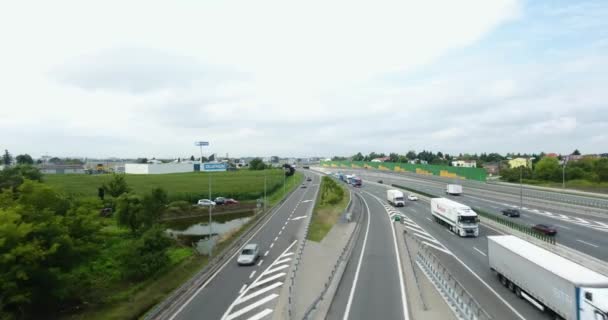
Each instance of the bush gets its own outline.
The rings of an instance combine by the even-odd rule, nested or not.
[[[170,264],[170,260],[167,254],[167,249],[171,246],[172,242],[165,234],[162,226],[156,226],[143,233],[142,237],[137,240],[134,245],[130,247],[122,253],[121,261],[122,273],[123,277],[129,280],[140,280],[151,276],[163,269]]]

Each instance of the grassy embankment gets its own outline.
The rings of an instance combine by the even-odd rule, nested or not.
[[[587,180],[571,180],[566,182],[566,188],[571,189],[590,192],[603,193],[608,193],[608,182],[594,182]],[[534,180],[524,179],[524,184],[528,184],[537,186],[557,188],[562,188],[562,182],[550,182]]]
[[[307,238],[310,240],[320,242],[332,228],[346,208],[350,199],[350,193],[343,183],[336,182],[334,179],[324,176],[321,182],[319,194],[314,210]]]
[[[108,285],[99,293],[101,301],[81,312],[63,317],[67,319],[137,319],[153,306],[161,301],[173,290],[189,279],[208,263],[209,257],[195,254],[193,249],[176,245],[167,252],[172,264],[166,270],[162,270],[152,278],[136,283],[117,281]],[[248,171],[212,173],[212,188],[213,196],[226,196],[241,199],[245,197],[253,199],[263,196],[264,175],[267,175],[267,189],[274,191],[266,193],[271,207],[280,201],[284,195],[282,170],[264,171]],[[169,196],[172,200],[194,197],[198,194],[208,194],[208,176],[204,173],[188,173],[184,174],[148,175],[127,175],[127,181],[135,193],[143,193],[155,187],[162,187],[169,192]],[[66,175],[44,176],[47,183],[71,195],[94,198],[97,194],[97,187],[109,180],[109,176]],[[220,252],[228,246],[257,220],[253,219],[247,224],[224,235],[215,251]],[[303,179],[303,175],[297,172],[295,176],[287,179],[287,192],[297,188]],[[127,231],[110,224],[106,227],[107,233],[122,233]]]

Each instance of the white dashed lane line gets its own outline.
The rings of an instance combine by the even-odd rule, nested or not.
[[[581,243],[585,244],[589,246],[591,246],[595,248],[598,248],[599,246],[592,243],[577,239],[576,241],[580,242]]]
[[[486,255],[487,257],[487,254],[475,247],[472,248],[477,251],[479,253],[485,257]]]
[[[240,288],[239,294],[243,292],[247,287],[247,286],[245,283],[241,289]]]
[[[268,254],[269,252],[270,251],[266,251],[264,255],[265,258]]]
[[[257,266],[260,266],[262,264],[264,260],[262,259],[258,262]]]
[[[249,277],[250,279],[254,277],[253,276],[256,274],[256,270],[253,270]]]

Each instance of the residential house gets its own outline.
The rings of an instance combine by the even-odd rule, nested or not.
[[[371,162],[386,162],[390,160],[390,158],[388,157],[383,157],[379,158],[376,158],[371,160]]]
[[[490,176],[494,176],[499,175],[500,171],[500,163],[496,162],[491,162],[493,163],[485,163],[484,162],[483,167]]]
[[[527,158],[523,158],[519,157],[521,158],[515,158],[507,161],[510,168],[514,168],[523,167],[521,166],[532,168],[532,163],[531,159]]]

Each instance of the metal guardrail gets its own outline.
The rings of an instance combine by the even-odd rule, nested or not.
[[[456,312],[459,319],[474,320],[491,320],[492,318],[473,297],[449,272],[447,268],[442,265],[437,257],[425,246],[416,238],[406,233],[407,236],[418,243],[418,252],[416,256],[416,263],[423,271],[440,291],[445,298],[452,309]]]
[[[239,247],[243,244],[245,240],[258,230],[261,225],[272,216],[272,213],[283,205],[299,188],[294,188],[278,203],[273,207],[259,215],[257,221],[227,247],[209,261],[209,263],[198,272],[189,280],[173,291],[161,302],[155,306],[144,315],[143,320],[164,319],[163,314],[176,304],[177,300],[184,299],[193,293],[205,283]]]
[[[313,302],[306,310],[302,319],[312,319],[315,311],[317,310],[319,304],[324,298],[328,290],[341,263],[347,260],[350,255],[350,252],[352,248],[353,239],[356,239],[360,229],[360,222],[363,215],[359,214],[357,217],[357,221],[356,230],[353,230],[346,244],[342,250],[332,269],[328,278],[324,284],[322,291],[319,294],[313,301]],[[351,197],[343,215],[345,215],[348,213],[352,213],[352,200],[353,192],[349,191]]]

